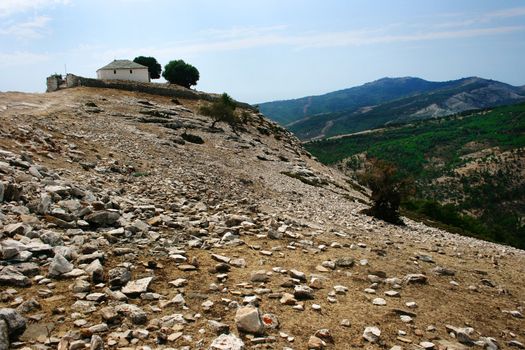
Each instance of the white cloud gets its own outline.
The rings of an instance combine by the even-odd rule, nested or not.
[[[249,36],[244,36],[237,38],[226,38],[220,39],[214,38],[207,40],[187,42],[189,41],[167,43],[161,47],[121,48],[112,49],[97,53],[97,57],[103,57],[109,59],[134,56],[141,52],[146,52],[151,55],[161,58],[188,56],[205,53],[221,52],[272,46],[288,46],[294,49],[345,47],[402,42],[412,42],[480,37],[492,35],[498,35],[521,31],[525,31],[525,26],[504,26],[498,27],[435,31],[425,31],[410,33],[389,34],[387,31],[375,30],[342,31],[338,32],[313,32],[291,35],[283,33],[265,34]]]
[[[499,21],[516,17],[521,17],[525,16],[525,7],[519,7],[515,8],[510,8],[497,11],[493,12],[489,12],[476,15],[455,14],[454,17],[465,17],[454,21],[449,21],[437,24],[436,27],[441,28],[468,27],[476,25],[487,24],[491,22]]]
[[[25,39],[33,39],[38,38],[42,36],[47,33],[47,24],[50,22],[51,18],[46,16],[37,16],[31,20],[24,22],[15,23],[2,28],[0,28],[0,35],[12,36],[16,38]]]
[[[206,36],[212,36],[220,38],[230,38],[249,37],[258,36],[274,32],[283,31],[289,27],[285,25],[274,25],[276,26],[258,27],[254,26],[242,27],[236,27],[224,29],[210,29],[200,32]]]
[[[3,52],[0,52],[0,62],[2,62],[2,67],[4,68],[8,67],[21,66],[27,66],[47,61],[52,57],[47,54],[34,53],[32,52],[18,51],[16,52],[11,52],[7,53]]]
[[[27,12],[25,11],[35,10],[46,7],[54,5],[59,5],[68,4],[70,0],[0,0],[0,17],[4,17],[12,15],[18,13]]]
[[[390,24],[380,28],[366,28],[358,30],[328,32],[324,31],[293,33],[287,25],[235,27],[230,28],[210,29],[200,32],[201,39],[189,41],[178,41],[150,47],[120,47],[111,48],[99,46],[94,50],[78,47],[69,54],[88,55],[101,64],[115,58],[131,58],[141,53],[145,53],[157,57],[160,61],[178,57],[186,57],[199,54],[231,51],[274,46],[287,46],[294,49],[345,47],[406,42],[426,42],[436,40],[450,40],[498,35],[525,31],[525,25],[514,25],[494,24],[488,28],[487,23],[493,20],[514,17],[525,16],[525,7],[519,7],[495,12],[466,16],[462,21],[448,24],[444,22],[435,24],[428,23],[428,17],[425,21],[409,23],[398,23]],[[440,16],[446,18],[464,16],[459,14]],[[120,0],[124,1],[139,1],[137,0]]]
[[[365,31],[352,32],[321,33],[313,35],[296,37],[291,39],[292,43],[300,48],[340,47],[345,46],[357,46],[361,45],[385,43],[406,42],[427,41],[445,39],[455,39],[479,37],[491,35],[495,35],[521,31],[525,31],[525,26],[503,26],[501,27],[466,29],[445,31],[434,31],[404,34],[372,34]]]
[[[505,18],[518,17],[525,16],[525,7],[518,7],[516,8],[511,8],[498,11],[492,13],[488,13],[484,15],[485,18],[490,19],[501,18]]]
[[[420,42],[437,40],[469,38],[503,34],[521,31],[525,31],[525,26],[505,26],[500,27],[438,31],[431,31],[403,34],[389,34],[387,30],[376,29],[372,30],[345,31],[337,32],[311,32],[294,35],[284,33],[280,30],[276,30],[276,33],[269,33],[265,30],[259,31],[253,29],[254,33],[263,33],[250,36],[247,31],[234,30],[228,34],[228,30],[221,32],[215,30],[212,32],[225,38],[212,37],[206,40],[196,41],[182,41],[166,43],[161,46],[108,48],[103,46],[81,45],[70,51],[62,54],[66,57],[90,57],[94,67],[105,64],[113,59],[124,58],[131,59],[139,54],[146,53],[157,58],[161,62],[176,58],[188,58],[194,55],[249,49],[273,46],[287,46],[295,50],[315,48],[346,47],[403,42]],[[240,37],[234,37],[233,32],[240,32]]]

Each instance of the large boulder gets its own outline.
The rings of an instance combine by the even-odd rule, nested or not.
[[[0,319],[0,349],[9,349],[10,345],[9,336],[9,329],[7,323],[2,319]]]
[[[31,280],[26,276],[21,273],[13,267],[9,266],[4,268],[0,272],[0,285],[4,285],[16,287],[27,287],[32,284]]]
[[[0,309],[0,320],[4,320],[7,325],[8,331],[8,336],[11,341],[15,340],[25,332],[26,326],[26,319],[18,313],[15,309],[9,308]]]

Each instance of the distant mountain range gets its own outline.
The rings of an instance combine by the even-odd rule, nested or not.
[[[525,101],[525,86],[517,87],[497,81],[474,77],[442,82],[432,82],[412,77],[384,78],[363,85],[316,96],[311,96],[290,100],[267,102],[258,105],[262,113],[286,127],[302,139],[313,139],[357,132],[380,127],[391,124],[440,117],[466,111],[517,103]]]

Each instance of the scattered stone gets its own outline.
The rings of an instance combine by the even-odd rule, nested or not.
[[[143,324],[147,322],[147,314],[141,309],[137,306],[132,304],[121,304],[116,306],[115,307],[115,311],[120,314],[122,314],[127,317],[135,324]]]
[[[251,306],[246,306],[238,309],[235,316],[235,321],[237,328],[241,331],[251,334],[262,334],[264,331],[264,324],[262,323],[258,308]]]
[[[131,281],[130,281],[123,287],[121,291],[123,293],[127,295],[135,295],[146,292],[148,289],[153,277],[148,277],[137,280]]]
[[[126,285],[131,279],[131,273],[128,268],[122,267],[117,267],[108,271],[108,277],[110,286],[114,287],[118,287]]]
[[[97,335],[93,335],[91,339],[90,346],[90,350],[104,350],[104,342],[101,337]]]
[[[400,315],[400,317],[401,321],[405,323],[409,323],[413,321],[412,317],[408,315]]]
[[[86,296],[86,300],[91,301],[97,302],[97,303],[102,301],[106,299],[106,297],[107,297],[105,293],[91,293]]]
[[[277,329],[279,326],[279,322],[277,316],[273,314],[268,313],[261,315],[261,319],[263,324],[266,329]]]
[[[522,313],[520,311],[516,310],[511,310],[513,311],[509,311],[509,314],[513,317],[523,319],[524,317]]]
[[[105,210],[96,211],[89,215],[85,217],[85,220],[92,225],[105,227],[114,225],[120,217],[120,215],[118,212]]]
[[[386,291],[384,294],[390,297],[400,297],[400,293],[398,291],[388,290],[390,291]]]
[[[340,258],[335,261],[335,265],[340,268],[349,268],[353,266],[354,266],[355,262],[354,258],[346,257],[344,258]]]
[[[339,285],[337,285],[333,287],[336,294],[343,295],[347,293],[348,289],[347,287]]]
[[[297,299],[292,294],[288,293],[283,293],[281,299],[280,298],[280,303],[286,305],[296,305],[297,301]]]
[[[519,349],[525,349],[525,345],[522,343],[516,340],[511,340],[506,344],[511,347],[515,347]]]
[[[371,327],[366,327],[363,333],[363,338],[369,342],[374,343],[375,343],[379,340],[381,333],[381,332],[378,327],[373,326],[369,326]]]
[[[26,314],[41,308],[40,304],[36,299],[32,298],[24,302],[18,306],[16,310],[20,313],[22,314]]]
[[[104,269],[101,263],[100,263],[99,259],[96,259],[91,262],[85,269],[85,270],[88,274],[90,276],[91,280],[93,283],[97,283],[104,282],[105,278],[104,277]]]
[[[309,338],[307,346],[309,350],[316,350],[323,349],[327,346],[326,342],[319,338],[314,335],[313,335]]]
[[[434,263],[432,256],[425,254],[421,253],[419,254],[415,257],[419,260],[430,263]]]
[[[305,285],[296,285],[294,289],[294,297],[298,300],[310,299],[314,299],[314,293],[313,289]]]
[[[107,332],[109,329],[108,325],[105,323],[102,323],[89,327],[88,331],[92,334]]]
[[[380,306],[385,306],[387,304],[385,300],[386,299],[380,298],[377,298],[373,299],[372,303],[375,305]]]
[[[437,275],[444,276],[453,276],[455,275],[455,271],[440,266],[436,266],[436,267],[432,269],[432,272]]]
[[[176,288],[180,288],[186,286],[188,282],[188,280],[183,278],[179,278],[173,281],[171,281],[168,283]]]
[[[309,286],[310,287],[314,289],[322,289],[323,287],[323,282],[321,278],[313,277],[312,277],[310,281]]]
[[[410,284],[427,284],[428,282],[428,277],[422,274],[407,274],[404,279],[405,283]]]
[[[431,350],[432,350],[436,348],[436,344],[432,343],[428,341],[424,341],[418,344],[424,349]]]
[[[103,320],[110,324],[114,324],[118,322],[119,318],[118,314],[113,307],[107,307],[101,308],[100,313],[101,315]]]
[[[474,333],[474,329],[470,327],[460,328],[461,327],[456,327],[449,325],[445,325],[447,332],[452,333],[454,334],[457,340],[461,343],[469,346],[474,344],[474,340],[470,337]]]
[[[244,350],[245,348],[244,342],[233,334],[222,334],[215,338],[212,342],[208,350]]]
[[[238,268],[242,268],[246,267],[246,263],[245,259],[239,258],[237,259],[231,259],[229,263],[230,265]]]
[[[205,300],[207,301],[204,301],[201,305],[204,311],[208,311],[213,307],[214,303],[210,300]]]
[[[49,267],[48,273],[50,277],[58,277],[73,270],[74,266],[61,255],[57,254],[53,259]]]
[[[257,270],[259,271],[252,272],[250,279],[251,282],[266,282],[269,280],[269,276],[267,275],[267,271],[263,270]]]
[[[182,264],[178,266],[179,270],[184,271],[192,271],[197,270],[197,267],[193,265],[189,264]]]
[[[341,320],[340,325],[344,327],[350,327],[351,325],[351,324],[350,320],[346,319],[342,319],[344,320]]]
[[[222,334],[228,334],[230,331],[230,326],[227,324],[213,320],[208,320],[208,325],[215,333],[219,335]]]
[[[289,270],[289,275],[293,278],[298,280],[302,282],[306,282],[306,277],[305,273],[299,271],[294,269],[290,269],[292,270]]]

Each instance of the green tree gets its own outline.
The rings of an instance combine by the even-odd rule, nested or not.
[[[392,164],[380,159],[372,159],[364,175],[361,176],[361,181],[372,190],[371,198],[373,202],[372,207],[364,211],[367,214],[394,224],[404,224],[400,218],[399,209],[402,200],[412,192],[412,181],[406,178],[402,178],[397,172],[397,168]]]
[[[164,67],[164,71],[162,75],[169,83],[180,85],[184,87],[189,88],[193,85],[195,85],[199,79],[199,72],[193,65],[185,63],[183,60],[172,60]]]
[[[137,56],[133,61],[135,61],[134,62],[142,65],[148,67],[148,71],[149,73],[150,79],[159,79],[160,77],[161,72],[162,68],[161,66],[154,57]]]
[[[237,107],[237,103],[226,93],[223,93],[219,98],[208,105],[200,108],[200,114],[211,117],[213,121],[211,127],[211,128],[215,128],[215,124],[218,122],[227,122],[236,132],[236,126],[239,122],[239,118],[235,112]]]

